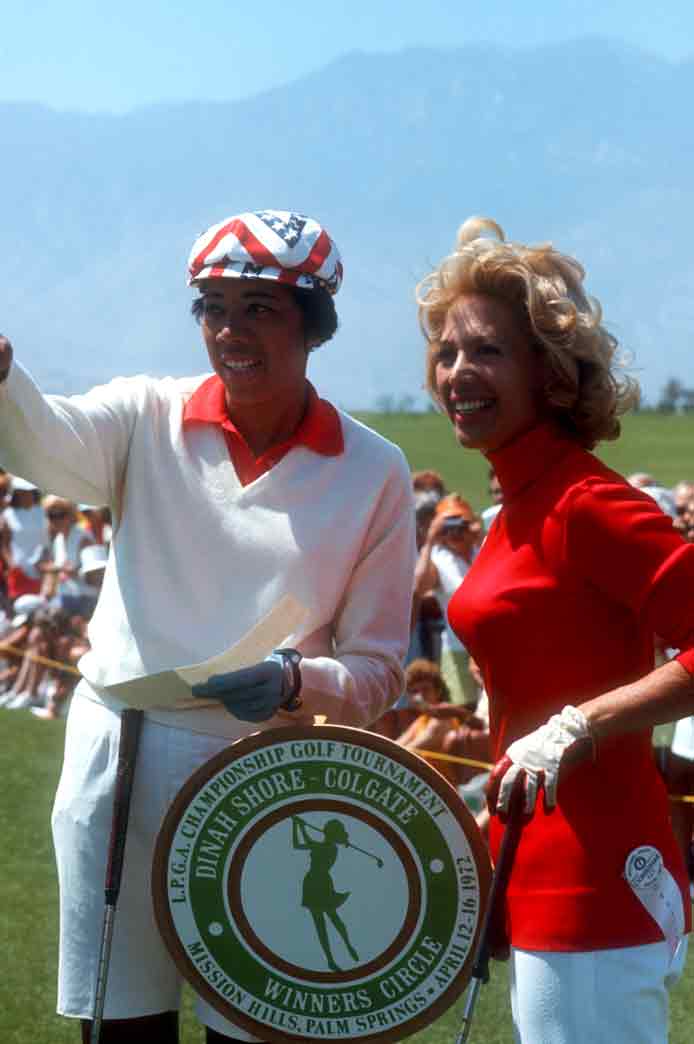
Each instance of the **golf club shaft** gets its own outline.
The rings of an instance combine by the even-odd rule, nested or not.
[[[478,994],[482,984],[482,980],[477,978],[472,978],[466,995],[465,1004],[461,1029],[455,1044],[465,1044],[468,1039],[470,1030],[472,1023],[472,1018]]]
[[[495,916],[499,915],[500,907],[504,900],[512,866],[522,828],[523,792],[519,787],[512,796],[498,858],[495,867],[488,901],[484,916],[466,999],[461,1029],[456,1040],[456,1044],[464,1044],[468,1039],[475,1006],[481,985],[488,980],[489,948],[490,935]]]
[[[111,830],[105,879],[105,907],[89,1044],[98,1044],[102,1022],[117,900],[119,895],[133,782],[143,715],[142,711],[129,708],[122,712],[119,742],[117,772],[114,792]]]
[[[97,972],[97,982],[90,1034],[90,1044],[99,1044],[99,1040],[105,999],[105,986],[110,957],[115,917],[115,906],[107,904],[105,908],[98,967]]]
[[[349,842],[345,845],[363,854],[376,861],[381,868],[383,864],[381,859],[375,855]],[[295,816],[296,820],[302,824],[305,827],[325,835],[324,829],[313,825],[309,823],[299,816]]]
[[[351,848],[361,853],[376,861],[380,868],[383,864],[381,859],[373,854],[355,845],[350,842],[348,842],[346,847]]]

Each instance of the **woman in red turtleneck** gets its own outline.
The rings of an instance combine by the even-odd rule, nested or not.
[[[504,503],[475,562],[449,605],[449,622],[481,668],[489,697],[495,766],[490,793],[492,852],[497,852],[511,789],[524,786],[526,818],[507,893],[507,926],[511,948],[512,1003],[516,1040],[526,1044],[654,1044],[667,1041],[667,989],[682,967],[690,921],[688,880],[668,819],[668,800],[651,755],[650,730],[656,724],[691,714],[694,709],[694,546],[685,544],[652,499],[633,488],[588,452],[601,440],[619,436],[618,416],[637,401],[637,385],[615,373],[615,341],[602,326],[599,306],[585,295],[579,263],[551,248],[510,244],[495,223],[473,218],[460,228],[456,249],[419,288],[420,316],[428,343],[428,386],[449,417],[461,446],[483,451],[501,482]],[[653,635],[680,651],[678,658],[654,671]]]

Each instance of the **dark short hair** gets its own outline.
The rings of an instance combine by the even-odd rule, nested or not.
[[[27,490],[17,489],[11,491],[10,498],[10,506],[16,506],[16,495],[25,492],[30,492],[32,495],[33,503],[38,504],[41,499],[41,492],[37,489]]]
[[[332,295],[326,290],[322,288],[309,290],[292,287],[288,287],[303,315],[304,332],[306,339],[311,345],[311,350],[325,343],[333,337],[338,327],[338,320]],[[196,321],[200,322],[202,318],[204,297],[200,296],[192,301],[191,312]]]
[[[423,658],[417,658],[410,662],[405,670],[405,690],[411,686],[421,682],[429,683],[436,689],[441,697],[441,702],[450,702],[450,691],[442,675],[438,664]]]

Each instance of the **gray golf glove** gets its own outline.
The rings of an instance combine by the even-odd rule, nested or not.
[[[260,722],[270,720],[279,708],[290,711],[296,710],[301,704],[299,693],[301,687],[300,654],[294,649],[277,649],[261,663],[234,671],[212,676],[205,682],[192,687],[193,695],[198,698],[219,700],[231,714],[240,720],[252,722]]]

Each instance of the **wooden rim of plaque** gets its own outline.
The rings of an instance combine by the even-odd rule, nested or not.
[[[174,799],[164,819],[156,841],[151,878],[154,913],[160,934],[178,970],[193,989],[226,1019],[270,1044],[285,1044],[289,1041],[340,1039],[359,1042],[389,1044],[416,1033],[436,1020],[457,1000],[469,981],[490,888],[492,872],[488,850],[472,814],[451,784],[422,758],[380,735],[353,727],[337,725],[289,726],[254,733],[236,741],[199,767],[187,780]],[[475,867],[478,882],[479,914],[467,957],[451,982],[429,1006],[406,1021],[388,1028],[358,1035],[307,1038],[284,1028],[280,1031],[251,1017],[225,1000],[208,983],[186,952],[172,917],[168,889],[168,865],[171,848],[180,823],[198,794],[215,775],[237,761],[278,743],[321,740],[341,742],[379,753],[402,766],[420,779],[445,805],[465,836]],[[340,988],[355,976],[336,977],[330,973],[316,972],[304,976],[314,986]],[[375,974],[389,962],[392,947],[387,947],[383,958],[368,962]],[[342,802],[316,796],[310,808],[332,808]],[[258,950],[258,961],[266,961],[266,947],[261,943]],[[238,885],[234,886],[232,873],[226,888],[238,896]],[[255,935],[243,927],[245,941]],[[362,978],[367,967],[367,962],[358,969]],[[250,843],[241,842],[246,857]],[[241,910],[239,919],[247,924],[245,913]],[[282,963],[276,962],[279,974]]]

